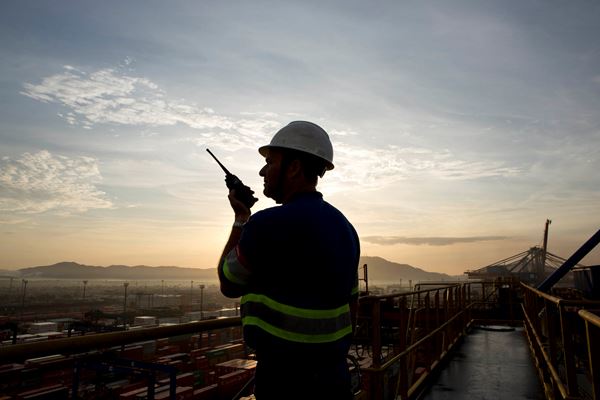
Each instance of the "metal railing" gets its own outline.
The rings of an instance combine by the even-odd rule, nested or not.
[[[355,340],[355,351],[359,357],[371,361],[371,365],[362,367],[363,386],[369,399],[406,399],[413,398],[423,390],[426,380],[464,335],[471,324],[478,319],[494,310],[502,299],[500,291],[503,287],[508,290],[514,289],[515,283],[479,282],[475,283],[447,284],[430,285],[436,287],[405,293],[361,297]],[[514,314],[510,312],[500,319],[513,322]]]
[[[237,317],[224,318],[167,326],[97,334],[90,334],[83,336],[49,340],[38,342],[9,345],[0,347],[0,359],[3,363],[14,362],[21,362],[26,359],[57,354],[70,355],[88,352],[92,350],[98,350],[150,340],[196,333],[237,326],[241,326],[241,318]]]
[[[525,330],[536,366],[547,397],[551,399],[600,399],[600,374],[597,370],[600,366],[600,358],[598,344],[598,336],[600,332],[600,318],[589,310],[600,310],[600,301],[578,300],[563,299],[538,290],[522,283],[524,295],[523,309]]]
[[[492,281],[445,284],[422,284],[413,292],[361,297],[353,349],[360,361],[365,397],[371,399],[413,399],[424,390],[431,376],[474,324],[516,324],[522,321],[542,383],[548,399],[600,399],[600,327],[600,317],[592,311],[600,310],[600,301],[570,300],[550,295],[523,284],[511,281],[505,282]],[[80,356],[134,343],[241,326],[241,318],[235,317],[161,327],[97,334],[0,347],[0,360],[6,363],[57,354]]]
[[[169,377],[168,392],[171,399],[177,398],[176,375],[177,369],[168,365],[160,365],[135,359],[118,359],[113,357],[127,352],[126,345],[135,344],[166,338],[188,337],[194,334],[221,330],[241,326],[241,319],[237,317],[231,317],[160,327],[154,327],[106,333],[90,334],[80,336],[48,340],[40,342],[4,345],[0,347],[0,360],[5,363],[42,360],[45,356],[56,355],[74,367],[73,377],[67,380],[72,387],[71,398],[79,398],[79,382],[82,368],[97,368],[108,371],[128,371],[139,375],[143,373],[147,381],[146,394],[146,399],[154,399],[156,378],[156,372]],[[107,366],[97,360],[106,358],[110,359]],[[202,346],[202,335],[198,344]]]
[[[584,310],[579,310],[578,315],[585,321],[586,331],[586,339],[588,351],[589,367],[590,375],[593,387],[593,399],[600,399],[600,345],[597,338],[600,337],[600,316],[591,312]]]

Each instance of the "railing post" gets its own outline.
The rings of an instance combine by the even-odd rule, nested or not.
[[[556,318],[555,311],[553,307],[555,304],[545,298],[543,301],[546,312],[546,330],[549,349],[549,356],[551,364],[556,365],[557,355],[557,348],[556,337],[554,329],[556,325]],[[557,383],[552,379],[552,388],[555,398],[560,398],[561,396]],[[560,302],[556,307],[561,307]]]
[[[381,307],[379,299],[375,298],[372,302],[372,335],[373,343],[372,341],[373,351],[373,366],[377,368],[381,367]]]
[[[383,399],[383,372],[381,368],[381,302],[378,298],[372,298],[372,365],[374,370],[370,377],[370,386],[369,388],[372,392],[371,399]]]
[[[399,338],[399,344],[398,342],[400,352],[404,351],[407,346],[407,337],[409,333],[409,328],[407,310],[407,304],[406,297],[402,296],[399,300],[400,323],[399,328],[400,333]]]
[[[462,328],[463,334],[466,334],[466,329],[468,322],[467,305],[467,288],[464,284],[460,286],[461,300],[461,307],[460,309],[462,313],[463,311],[462,322]]]
[[[434,299],[435,315],[435,328],[437,329],[440,325],[440,293],[439,295],[440,290],[438,289],[435,293]],[[435,337],[434,343],[435,347],[435,352],[437,353],[439,351],[440,347],[440,342],[439,335],[441,334],[437,333]]]
[[[431,314],[430,301],[430,294],[428,291],[424,299],[425,317],[425,328],[425,334],[429,334],[431,330],[430,325]]]
[[[404,296],[400,298],[399,304],[401,312],[400,325],[400,333],[399,344],[400,352],[405,351],[409,344],[408,335],[413,333],[410,331],[411,327],[408,320],[407,298]],[[409,374],[408,367],[408,355],[401,357],[399,361],[400,367],[398,375],[399,383],[399,393],[402,399],[406,399],[408,392],[408,378]],[[416,310],[413,310],[413,317],[416,324]]]
[[[600,346],[598,343],[598,338],[600,335],[600,328],[585,319],[586,333],[586,337],[588,350],[589,366],[591,375],[593,394],[592,399],[600,399]]]
[[[572,325],[576,322],[568,312],[566,311],[564,306],[559,305],[559,312],[562,340],[563,345],[564,363],[566,372],[567,388],[569,396],[577,396],[578,392],[578,387],[576,377],[575,367],[573,337],[572,333],[573,329]]]
[[[486,282],[484,281],[480,284],[482,284],[482,302],[486,302],[485,284]]]
[[[444,323],[448,321],[450,317],[449,315],[450,313],[449,306],[451,294],[451,290],[448,288],[445,289],[444,314]],[[448,324],[444,330],[444,335],[445,335],[443,343],[444,352],[445,351],[447,350],[449,346],[449,342],[451,334],[450,327],[451,324]]]
[[[424,300],[425,314],[425,318],[424,325],[425,335],[429,335],[432,330],[431,325],[432,314],[430,296],[430,292],[427,292]],[[434,347],[433,346],[434,342],[430,341],[426,345],[424,353],[426,358],[426,364],[431,366],[432,359],[432,355]]]

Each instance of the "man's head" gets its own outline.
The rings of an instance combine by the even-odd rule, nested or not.
[[[259,173],[265,180],[264,194],[268,197],[272,197],[277,203],[283,203],[298,192],[315,191],[318,177],[322,177],[326,170],[333,170],[333,149],[327,133],[318,125],[304,121],[296,121],[289,124],[276,133],[270,144],[259,148],[259,152],[266,158],[266,164]]]

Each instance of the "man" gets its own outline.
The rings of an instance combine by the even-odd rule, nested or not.
[[[284,127],[274,136],[270,144],[258,149],[267,162],[258,174],[264,178],[264,194],[280,205],[260,211],[251,216],[250,209],[237,199],[235,191],[230,191],[229,200],[235,215],[235,221],[218,267],[222,293],[229,297],[241,297],[241,310],[245,342],[256,351],[255,395],[258,400],[281,399],[351,399],[350,377],[346,361],[353,329],[350,308],[357,298],[357,270],[360,252],[356,231],[341,212],[323,200],[316,188],[318,178],[333,167],[333,149],[327,133],[318,125],[303,121],[295,121]]]

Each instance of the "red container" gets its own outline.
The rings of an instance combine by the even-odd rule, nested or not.
[[[182,386],[193,386],[195,378],[193,373],[190,372],[177,375],[176,378],[177,385]]]
[[[216,400],[218,395],[218,389],[216,384],[213,384],[193,391],[193,399],[196,400]]]

